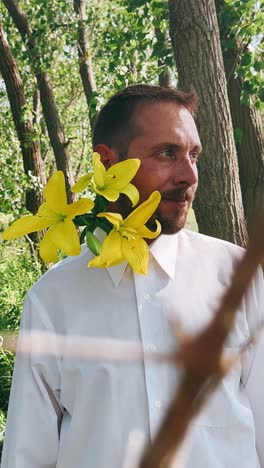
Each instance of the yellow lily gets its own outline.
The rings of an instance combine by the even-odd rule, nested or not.
[[[79,180],[71,189],[72,192],[81,192],[90,185],[94,192],[104,197],[109,201],[116,201],[122,193],[128,196],[134,206],[138,203],[139,195],[137,188],[132,184],[130,182],[133,178],[138,170],[140,163],[140,159],[128,159],[113,165],[107,171],[101,161],[99,153],[94,152],[92,157],[94,173],[89,173],[79,179]]]
[[[160,202],[161,197],[159,192],[155,191],[150,195],[149,199],[144,202],[140,205],[124,220],[120,214],[107,212],[98,214],[99,217],[104,217],[113,224],[113,229],[104,241],[102,245],[101,254],[88,263],[88,267],[98,267],[103,268],[116,265],[126,260],[137,274],[146,274],[148,265],[149,247],[143,238],[152,239],[157,237],[161,231],[160,223],[156,220],[157,228],[154,233],[144,225],[156,210]]]
[[[49,228],[40,243],[40,255],[46,263],[58,261],[58,248],[68,255],[78,255],[81,250],[79,239],[75,226],[72,220],[77,216],[85,213],[93,208],[94,202],[89,199],[81,199],[71,204],[67,205],[67,200],[64,175],[62,171],[57,171],[50,179],[44,190],[44,194],[46,202],[41,205],[35,215],[24,216],[13,223],[2,235],[3,240],[9,240],[14,238],[21,237],[27,234]]]

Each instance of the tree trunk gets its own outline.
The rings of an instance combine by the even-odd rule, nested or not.
[[[93,128],[96,116],[96,114],[92,111],[90,106],[93,95],[97,90],[93,69],[92,61],[89,43],[87,34],[86,29],[86,20],[87,20],[85,0],[74,0],[74,8],[76,12],[79,16],[78,29],[78,45],[79,65],[80,73],[84,91],[86,98],[88,107],[91,126]]]
[[[40,186],[45,186],[46,182],[44,166],[41,156],[40,148],[40,144],[36,137],[32,120],[30,116],[24,114],[26,102],[22,81],[18,70],[6,38],[0,22],[0,70],[5,83],[14,122],[21,148],[22,153],[24,170],[27,175],[37,176]],[[42,189],[34,187],[26,191],[26,207],[31,213],[35,214],[43,200]]]
[[[228,92],[231,109],[232,119],[234,128],[238,128],[242,130],[241,142],[237,143],[238,159],[240,175],[240,180],[243,202],[246,218],[249,223],[258,215],[258,207],[264,204],[264,142],[262,134],[262,128],[261,115],[254,106],[254,99],[252,96],[250,106],[241,103],[242,82],[240,77],[235,78],[233,62],[225,57],[225,67],[227,76],[229,76],[228,85]]]
[[[197,123],[204,150],[199,163],[200,184],[194,207],[200,232],[230,241],[240,245],[246,245],[247,241],[246,225],[243,208],[236,151],[230,110],[227,92],[227,88],[216,13],[214,0],[169,0],[170,14],[170,30],[179,78],[179,87],[184,90],[194,89],[197,93],[199,101],[199,111],[197,117]]]
[[[243,46],[238,38],[236,48],[224,50],[224,62],[228,88],[228,93],[231,110],[232,120],[234,129],[241,129],[242,132],[241,141],[237,143],[238,160],[240,175],[240,180],[243,202],[246,218],[249,224],[258,214],[258,207],[264,204],[264,142],[262,132],[262,124],[260,112],[258,112],[254,105],[254,97],[251,98],[250,106],[241,103],[241,95],[243,83],[242,78],[235,75],[239,52]],[[217,13],[221,13],[223,8],[229,8],[225,4],[223,0],[216,0]],[[227,24],[225,24],[225,32],[220,30],[220,34],[225,36],[231,33]]]
[[[26,15],[19,7],[17,0],[2,0],[12,18],[26,45],[31,56],[31,59],[40,92],[40,97],[44,116],[47,127],[50,140],[55,156],[57,169],[63,171],[65,175],[67,195],[69,203],[75,199],[75,198],[70,191],[70,186],[74,185],[74,180],[72,172],[68,146],[69,142],[65,138],[64,129],[60,120],[56,104],[51,80],[47,72],[41,71],[41,64],[39,52],[37,44],[34,38]]]
[[[36,76],[40,93],[40,97],[44,116],[48,131],[49,137],[55,157],[57,169],[63,171],[65,175],[66,187],[68,202],[72,202],[76,198],[70,191],[70,187],[74,185],[74,179],[71,165],[68,145],[70,141],[66,141],[63,127],[60,121],[55,101],[51,80],[47,72],[41,72],[36,74]]]

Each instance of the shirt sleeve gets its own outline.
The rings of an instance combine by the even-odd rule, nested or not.
[[[42,354],[32,353],[24,354],[19,351],[19,341],[18,344],[18,352],[16,358],[10,396],[5,437],[2,458],[1,468],[55,468],[57,458],[59,442],[59,428],[62,415],[62,408],[59,400],[60,376],[58,359],[53,356],[48,357]],[[42,307],[29,293],[25,301],[20,328],[20,338],[24,331],[35,330],[49,332],[49,322]]]
[[[256,434],[256,446],[261,468],[264,468],[264,406],[263,402],[264,388],[264,333],[262,332],[253,347],[253,356],[251,368],[245,384],[246,393],[249,399],[253,414]],[[260,269],[253,285],[251,293],[253,297],[251,302],[253,306],[248,312],[248,321],[251,334],[255,332],[260,325],[264,320],[264,298],[263,275],[262,270]]]

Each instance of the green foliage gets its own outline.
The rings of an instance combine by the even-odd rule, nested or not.
[[[27,175],[24,173],[20,149],[15,129],[11,118],[11,114],[10,110],[7,106],[5,98],[0,96],[0,105],[2,109],[0,116],[0,139],[1,143],[0,152],[0,214],[5,214],[12,213],[15,218],[25,213],[25,195],[27,188],[39,186],[39,182],[36,176],[30,173]],[[25,107],[25,113],[28,111]]]
[[[225,3],[220,1],[216,3],[221,5],[218,12],[218,20],[221,33],[221,37],[223,52],[236,55],[235,62],[236,74],[242,78],[243,88],[241,98],[242,103],[249,105],[251,95],[255,96],[254,102],[258,109],[264,108],[264,95],[263,91],[264,87],[263,60],[263,48],[262,44],[263,38],[264,10],[264,1],[246,0],[225,0]]]
[[[2,213],[13,213],[16,217],[23,212],[24,197],[26,182],[26,177],[23,171],[22,160],[19,146],[10,111],[7,105],[5,97],[0,96],[0,104],[1,108],[0,119],[0,139],[1,143],[0,154],[0,207]]]
[[[173,66],[171,45],[165,50],[163,37],[158,38],[156,32],[157,27],[162,32],[169,29],[168,16],[168,6],[166,1],[138,1],[120,0],[114,1],[106,0],[94,8],[94,1],[88,11],[87,27],[90,32],[90,41],[94,58],[96,79],[100,86],[101,101],[98,101],[98,107],[114,91],[136,82],[158,83],[158,59],[162,59],[168,65]],[[156,45],[162,40],[162,45]]]
[[[0,368],[1,372],[0,387],[0,409],[1,407],[0,413],[0,443],[1,441],[1,436],[4,436],[1,433],[1,422],[3,425],[4,419],[5,414],[6,416],[8,406],[8,402],[13,371],[14,359],[14,355],[10,352],[6,352],[0,349]],[[2,413],[3,415],[3,420],[1,420]]]
[[[0,330],[11,330],[19,328],[20,314],[26,292],[41,274],[40,266],[36,259],[30,255],[29,247],[27,244],[26,240],[19,240],[21,241],[0,243],[0,288],[1,292],[0,303]]]
[[[5,411],[0,410],[0,455],[1,457],[2,447],[3,447],[4,433],[6,420],[6,416],[4,412]]]
[[[167,1],[163,0],[146,2],[141,0],[106,0],[102,2],[91,0],[87,3],[87,19],[86,24],[91,54],[98,91],[90,101],[90,110],[94,116],[110,94],[127,85],[137,82],[158,83],[158,75],[162,67],[168,66],[174,68],[171,43],[164,49],[164,31],[169,30]],[[80,79],[77,44],[78,23],[79,19],[73,7],[73,3],[62,0],[20,0],[19,5],[27,15],[34,38],[38,45],[39,52],[38,57],[41,71],[48,71],[51,77],[57,105],[69,145],[73,168],[76,176],[89,169],[91,150],[91,133],[87,105]],[[0,162],[0,211],[4,213],[12,212],[16,216],[22,213],[25,202],[25,190],[29,182],[24,175],[20,150],[4,86],[0,80],[0,102],[1,108],[0,125],[1,139]],[[26,113],[32,113],[33,94],[36,88],[34,73],[37,58],[30,55],[5,7],[0,3],[0,10],[4,29],[21,75],[27,100]],[[42,113],[38,117],[39,122],[35,124],[35,137],[40,139],[42,156],[45,160],[46,173],[47,177],[55,170],[54,159]]]

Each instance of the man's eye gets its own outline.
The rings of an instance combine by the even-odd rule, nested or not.
[[[198,160],[198,156],[199,156],[197,152],[192,152],[194,153],[190,153],[190,158],[193,163],[197,162]]]
[[[175,157],[175,155],[173,151],[169,149],[165,150],[164,150],[159,153],[161,155],[159,156],[164,156],[166,158],[170,158],[174,159]]]

